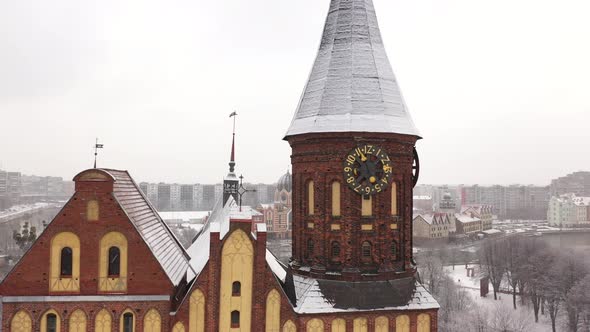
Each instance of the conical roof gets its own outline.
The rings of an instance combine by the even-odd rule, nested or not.
[[[372,0],[331,0],[330,7],[317,57],[286,137],[308,133],[335,132],[372,132],[395,133],[420,136],[408,111],[384,48]]]

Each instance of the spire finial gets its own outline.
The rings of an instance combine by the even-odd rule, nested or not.
[[[97,159],[98,149],[100,149],[104,147],[104,145],[98,143],[98,138],[96,138],[94,150],[94,167],[92,168],[97,168]]]
[[[232,143],[230,159],[229,165],[230,167],[230,173],[233,173],[235,168],[235,128],[237,112],[235,111],[230,114],[230,118],[234,117],[233,118],[233,124],[232,139]]]

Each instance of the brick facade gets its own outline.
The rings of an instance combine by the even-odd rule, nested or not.
[[[389,280],[415,274],[415,268],[412,263],[412,235],[411,231],[412,211],[412,174],[413,148],[417,138],[412,136],[391,134],[365,133],[325,133],[295,136],[288,139],[293,150],[292,157],[294,194],[293,201],[293,257],[297,273],[307,273],[301,267],[308,266],[312,275],[330,279],[334,275],[326,272],[337,271],[343,274],[337,278],[347,280]],[[391,193],[391,184],[382,192],[373,196],[373,217],[361,217],[361,196],[347,186],[343,174],[343,161],[353,148],[371,143],[385,150],[389,156],[395,169],[392,180],[396,183],[397,193],[397,213],[392,214]],[[338,180],[341,184],[341,216],[333,217],[331,211],[331,183]],[[306,186],[309,180],[313,180],[315,189],[315,208],[314,215],[307,215]],[[360,249],[362,241],[368,241],[374,245],[370,262],[361,258]],[[342,247],[339,259],[335,260],[329,256],[331,241],[338,241]],[[313,256],[306,252],[306,242],[311,238],[315,244]],[[399,245],[395,256],[391,249],[392,240]],[[372,231],[362,230],[362,225],[372,225]],[[340,225],[340,230],[332,230],[332,224]],[[313,223],[314,227],[310,228],[309,223]]]

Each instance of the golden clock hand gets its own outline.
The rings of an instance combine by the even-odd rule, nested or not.
[[[357,148],[357,151],[361,158],[361,161],[367,161],[367,158],[363,153],[360,148]]]

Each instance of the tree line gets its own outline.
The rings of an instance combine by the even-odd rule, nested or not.
[[[470,257],[461,252],[445,249],[418,257],[419,276],[423,284],[438,301],[441,307],[439,311],[439,331],[469,331],[486,332],[491,331],[522,332],[534,330],[533,322],[539,322],[539,315],[549,315],[553,332],[558,331],[558,323],[563,322],[563,328],[569,332],[590,332],[590,265],[583,253],[549,247],[541,237],[512,236],[483,240],[477,254]],[[511,296],[512,308],[499,302],[492,309],[479,306],[468,290],[460,286],[449,274],[450,266],[445,269],[443,263],[450,265],[460,264],[470,261],[479,265],[479,278],[489,278],[493,298],[497,300],[500,293],[507,293]],[[457,256],[466,256],[459,260]]]

